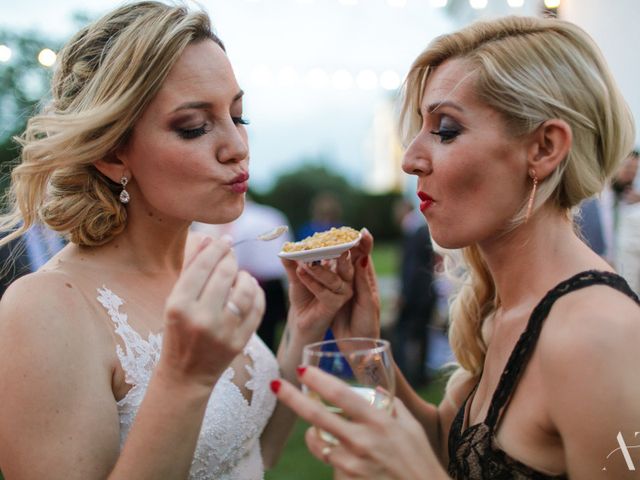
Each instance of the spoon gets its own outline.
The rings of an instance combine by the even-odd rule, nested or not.
[[[255,238],[248,238],[237,241],[232,244],[232,246],[236,246],[245,242],[258,240],[261,241],[268,241],[273,240],[281,236],[288,231],[288,226],[282,225],[270,230],[265,232],[259,235]]]

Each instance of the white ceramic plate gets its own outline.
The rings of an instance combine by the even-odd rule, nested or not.
[[[336,258],[346,251],[355,246],[361,241],[361,233],[356,239],[350,242],[336,245],[306,250],[290,252],[281,251],[278,256],[282,258],[304,262],[310,262]]]

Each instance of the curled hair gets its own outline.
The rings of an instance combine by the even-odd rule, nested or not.
[[[534,210],[548,203],[570,216],[570,209],[583,200],[601,191],[622,160],[632,150],[635,132],[632,116],[598,48],[590,37],[576,25],[560,20],[529,17],[506,17],[495,20],[475,23],[457,32],[436,38],[415,60],[404,84],[401,126],[406,140],[412,138],[421,127],[421,120],[418,114],[427,80],[435,69],[450,58],[464,59],[470,66],[475,92],[484,103],[501,114],[515,137],[532,132],[548,119],[562,119],[571,127],[573,138],[572,146],[567,156],[554,171],[539,184]],[[477,247],[473,245],[463,249],[462,255],[466,267],[461,277],[461,287],[450,306],[450,341],[457,360],[467,374],[478,376],[483,368],[486,346],[482,333],[483,321],[501,304],[492,276]],[[512,222],[512,228],[522,223],[526,213],[526,201]]]
[[[22,234],[34,223],[41,222],[80,245],[99,245],[107,242],[125,228],[127,213],[117,196],[119,186],[98,171],[93,164],[98,160],[111,158],[117,149],[125,144],[135,123],[160,88],[172,67],[188,44],[207,39],[213,40],[224,49],[222,43],[212,31],[208,15],[202,11],[191,12],[184,6],[172,6],[153,1],[144,1],[120,7],[79,31],[60,52],[57,67],[52,80],[52,101],[41,113],[29,119],[25,132],[16,139],[22,147],[20,164],[13,169],[11,186],[8,194],[9,212],[0,218],[0,230],[17,229],[3,239],[2,244]]]

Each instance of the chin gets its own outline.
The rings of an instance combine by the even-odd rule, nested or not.
[[[201,218],[197,219],[198,222],[212,224],[224,224],[232,222],[238,218],[242,214],[244,207],[244,195],[240,200],[233,203],[228,203],[215,208],[208,212]]]
[[[440,247],[449,250],[461,249],[462,248],[467,247],[474,243],[468,239],[464,238],[456,237],[449,234],[452,233],[448,231],[449,235],[438,235],[438,232],[431,231],[432,241]]]

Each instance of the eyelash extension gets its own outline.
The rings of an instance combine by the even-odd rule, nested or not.
[[[441,139],[441,143],[447,143],[451,141],[460,134],[460,130],[449,130],[442,129],[438,130],[430,131],[431,134],[439,136]]]

